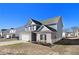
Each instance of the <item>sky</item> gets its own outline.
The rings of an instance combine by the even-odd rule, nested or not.
[[[0,29],[7,28],[16,28],[22,26],[26,24],[30,18],[32,18],[39,21],[42,21],[43,19],[52,18],[56,16],[62,16],[62,20],[63,22],[64,28],[69,28],[75,26],[79,26],[79,4],[69,4],[65,3],[67,4],[63,3],[64,4],[60,3],[56,4],[57,3],[43,3],[45,4],[41,3],[20,3],[14,4],[16,3],[5,3],[7,4],[3,3],[0,3]]]

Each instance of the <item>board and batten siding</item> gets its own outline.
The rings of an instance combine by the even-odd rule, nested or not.
[[[58,40],[62,39],[63,27],[62,21],[61,18],[58,22],[57,27],[57,34]]]
[[[56,35],[56,32],[52,33],[51,34],[51,39],[52,43],[56,42],[58,39]]]

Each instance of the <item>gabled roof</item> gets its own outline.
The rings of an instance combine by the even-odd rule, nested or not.
[[[44,21],[38,21],[31,18],[29,19],[28,23],[21,27],[16,30],[16,33],[24,32],[28,32],[29,31],[25,31],[25,28],[32,25],[30,24],[33,22],[34,22],[36,26],[37,25],[41,25],[42,26],[35,31],[39,32],[43,27],[44,26],[51,31],[55,31],[57,30],[51,27],[48,26],[51,25],[56,25],[61,18],[61,16],[57,16],[57,17],[45,19]]]
[[[7,31],[3,31],[3,34],[9,34],[10,33],[10,29],[5,30]]]
[[[52,28],[48,26],[45,26],[50,30],[56,32],[56,29]]]
[[[26,32],[25,29],[26,27],[25,26],[21,26],[21,27],[16,28],[16,34],[18,34],[22,32]]]
[[[46,20],[40,22],[45,25],[52,24],[57,24],[58,22],[61,18],[61,16],[57,16],[57,17],[45,19]]]
[[[35,20],[31,18],[28,22],[28,26],[29,25],[33,22],[36,24],[41,25],[41,23],[40,22]]]
[[[48,26],[44,25],[43,25],[36,31],[38,32],[44,28],[44,26],[51,31],[56,32],[56,30]]]
[[[57,17],[45,19],[46,20],[40,21],[40,22],[35,20],[31,18],[29,19],[28,24],[29,25],[33,22],[36,24],[43,25],[41,24],[45,25],[54,24],[54,25],[58,23],[58,22],[61,18],[61,16],[57,16]]]

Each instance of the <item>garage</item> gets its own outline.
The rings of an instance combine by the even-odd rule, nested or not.
[[[23,33],[25,34],[20,34],[20,39],[26,41],[30,41],[30,34],[28,33]]]

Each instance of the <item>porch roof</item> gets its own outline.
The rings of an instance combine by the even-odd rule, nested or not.
[[[43,28],[45,26],[48,29],[50,30],[48,32],[58,32],[56,31],[57,30],[46,25],[43,25],[36,32],[40,32]],[[44,33],[45,31],[43,31]],[[47,31],[46,32],[47,32]]]

